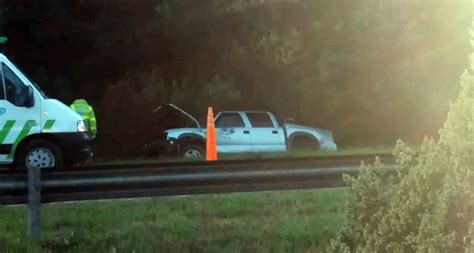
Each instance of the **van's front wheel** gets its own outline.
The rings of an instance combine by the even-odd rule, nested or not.
[[[46,168],[55,168],[63,166],[64,159],[61,151],[59,147],[55,144],[49,141],[45,140],[33,140],[24,146],[20,151],[17,158],[17,167],[29,169]]]

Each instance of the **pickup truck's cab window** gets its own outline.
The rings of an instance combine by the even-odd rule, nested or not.
[[[263,127],[267,128],[274,127],[273,123],[271,119],[267,113],[247,113],[247,115],[249,119],[252,126],[253,127]]]
[[[20,79],[15,75],[13,71],[4,64],[2,64],[3,80],[3,82],[5,89],[6,100],[17,106],[23,106],[27,97],[26,91],[26,87]]]
[[[218,128],[222,128],[241,127],[245,127],[245,125],[240,114],[236,113],[222,113],[216,120],[216,127]]]

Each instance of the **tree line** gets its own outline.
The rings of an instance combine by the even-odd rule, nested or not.
[[[416,141],[440,128],[449,106],[449,102],[458,91],[457,78],[468,62],[469,42],[468,33],[472,18],[471,2],[467,0],[451,1],[302,0],[198,0],[148,0],[134,1],[122,0],[104,1],[86,0],[14,1],[0,0],[0,33],[10,38],[8,44],[1,49],[50,95],[68,103],[79,97],[87,99],[97,111],[100,143],[104,156],[129,156],[138,154],[143,143],[152,138],[158,138],[163,129],[173,126],[177,121],[157,119],[163,116],[150,113],[161,103],[170,102],[182,107],[198,117],[204,117],[209,104],[217,109],[249,109],[270,110],[284,117],[292,117],[303,123],[333,130],[339,144],[343,146],[385,144],[400,138]]]

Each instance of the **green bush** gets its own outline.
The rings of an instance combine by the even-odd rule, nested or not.
[[[399,140],[393,152],[397,160],[397,172],[395,176],[387,177],[382,164],[378,161],[371,165],[362,165],[357,178],[346,176],[345,179],[349,186],[346,219],[346,223],[336,239],[332,241],[328,251],[333,252],[474,252],[474,75],[474,53],[471,57],[471,71],[465,71],[460,80],[462,89],[458,98],[452,105],[446,121],[441,131],[439,141],[428,137],[417,151],[409,147]]]

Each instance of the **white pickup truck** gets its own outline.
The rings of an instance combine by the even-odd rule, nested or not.
[[[274,115],[270,112],[254,111],[225,111],[217,114],[215,120],[217,143],[217,151],[220,153],[250,153],[273,152],[285,152],[291,148],[310,148],[317,149],[338,150],[331,131],[289,123],[279,123]],[[196,123],[196,128],[185,128],[169,129],[165,131],[166,135],[166,139],[172,151],[177,152],[182,156],[186,158],[202,158],[205,154],[205,149],[206,129],[199,126],[198,121],[193,118]]]

